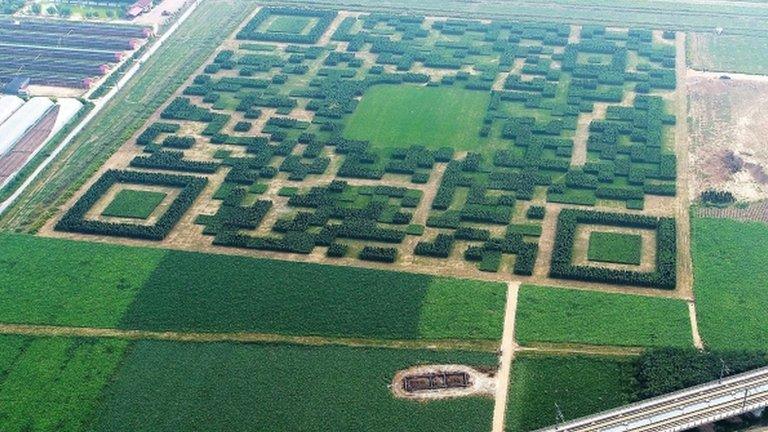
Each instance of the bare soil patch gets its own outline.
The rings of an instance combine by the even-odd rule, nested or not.
[[[768,121],[768,83],[756,80],[743,80],[738,78],[722,79],[718,76],[696,74],[688,79],[690,108],[689,131],[691,139],[690,165],[692,181],[689,186],[693,198],[708,189],[724,190],[733,193],[737,199],[750,202],[768,198]]]
[[[495,371],[482,372],[469,366],[459,365],[421,365],[397,372],[389,386],[393,394],[399,398],[424,401],[471,396],[484,396],[493,397],[496,389]]]

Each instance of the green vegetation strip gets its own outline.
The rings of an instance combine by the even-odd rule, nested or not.
[[[597,231],[590,234],[588,252],[588,260],[593,261],[638,265],[641,263],[642,246],[642,237],[639,235],[635,235]]]
[[[501,338],[506,291],[503,284],[373,270],[240,257],[110,245],[9,234],[0,236],[0,322],[8,323],[187,332],[245,332],[289,335],[408,340],[497,340]]]
[[[461,150],[475,149],[480,143],[479,133],[490,97],[489,93],[452,87],[427,87],[411,85],[382,85],[373,87],[366,91],[359,105],[349,120],[344,131],[344,136],[351,139],[370,140],[372,147],[392,148],[407,147],[415,142],[430,148],[451,147]]]
[[[243,17],[255,6],[247,0],[212,0],[201,3],[188,19],[144,65],[142,69],[69,145],[56,161],[47,167],[0,219],[0,229],[12,229],[18,231],[35,231],[90,177],[121,144],[127,141],[146,120],[220,44],[225,38],[235,30],[240,20],[232,17]]]
[[[519,293],[516,323],[516,339],[523,345],[539,342],[644,347],[692,347],[691,329],[686,302],[680,300],[575,290],[524,285]]]
[[[768,226],[755,222],[742,222],[725,219],[694,218],[692,222],[692,251],[694,270],[694,283],[699,329],[706,345],[714,349],[768,349],[768,316],[764,307],[768,302],[768,290],[765,285],[768,278],[768,247]]]
[[[166,197],[166,193],[127,189],[123,189],[115,196],[113,200],[102,213],[103,216],[123,217],[141,219],[147,219],[162,201]]]

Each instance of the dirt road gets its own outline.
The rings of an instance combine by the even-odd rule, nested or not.
[[[502,336],[500,366],[496,378],[497,382],[492,431],[495,432],[504,432],[505,418],[511,366],[517,346],[514,339],[514,330],[517,306],[517,299],[520,286],[520,282],[509,282],[508,286],[503,335]]]

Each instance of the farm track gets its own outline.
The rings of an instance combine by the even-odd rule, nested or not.
[[[282,343],[311,346],[325,346],[329,345],[357,347],[400,349],[459,350],[486,352],[499,352],[499,341],[485,340],[402,340],[290,335],[267,333],[242,332],[222,333],[135,330],[108,328],[25,324],[0,324],[0,334],[39,337],[63,337],[108,338],[131,340],[150,340],[201,343],[231,342],[238,343]],[[502,341],[502,354],[497,384],[499,389],[497,398],[505,397],[507,392],[501,388],[508,386],[512,360],[517,353],[535,353],[553,355],[576,354],[595,355],[632,356],[642,354],[644,348],[550,343],[536,343],[519,347],[514,340],[514,335],[507,337],[514,329],[514,318],[516,310],[516,284],[511,282],[509,292],[513,296],[508,298],[507,318],[513,318],[505,322],[505,332]]]
[[[534,353],[550,355],[576,354],[602,356],[606,355],[611,356],[636,356],[641,354],[646,349],[641,347],[602,346],[597,345],[564,344],[548,343],[533,343],[528,345],[518,347],[516,352],[523,353]]]
[[[690,319],[694,345],[701,350],[704,345],[699,332],[695,312],[695,300],[693,288],[693,275],[691,249],[690,203],[690,192],[689,185],[690,179],[688,117],[688,104],[686,52],[686,33],[678,32],[675,39],[677,56],[676,61],[676,71],[678,87],[676,91],[676,104],[677,112],[682,113],[685,121],[678,116],[675,128],[675,149],[678,173],[676,184],[676,198],[677,242],[678,253],[677,260],[677,290],[691,300]]]
[[[511,369],[511,365],[513,361],[515,353],[518,348],[515,339],[514,334],[517,306],[518,297],[520,286],[520,282],[511,282],[508,285],[504,325],[500,350],[501,351],[499,372],[496,375],[496,390],[494,410],[492,428],[492,432],[504,432],[505,418]]]
[[[218,333],[130,330],[106,328],[14,324],[0,324],[0,334],[42,337],[66,337],[111,338],[134,340],[154,340],[207,343],[218,342],[261,343],[285,343],[314,346],[335,345],[358,347],[404,349],[463,350],[489,352],[496,352],[498,348],[498,341],[486,340],[397,340],[311,336],[297,336],[266,333],[239,332],[233,333]]]

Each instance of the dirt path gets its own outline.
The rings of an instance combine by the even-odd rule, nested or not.
[[[63,337],[115,338],[133,340],[152,340],[194,342],[206,343],[213,342],[268,343],[276,342],[315,346],[330,345],[340,345],[356,347],[379,347],[388,348],[453,350],[458,349],[491,352],[497,351],[497,342],[486,340],[400,340],[324,337],[314,336],[296,336],[253,332],[229,333],[167,332],[81,327],[41,325],[11,324],[0,324],[0,334],[9,334],[42,337],[48,336]]]
[[[595,103],[593,111],[589,113],[579,115],[575,134],[573,140],[573,144],[572,157],[570,165],[573,167],[581,167],[587,162],[587,142],[589,135],[589,127],[593,120],[605,118],[607,108],[607,104],[603,103]]]
[[[725,72],[707,71],[700,71],[692,69],[687,69],[686,73],[688,77],[698,77],[712,79],[720,79],[721,76],[729,76],[732,80],[749,81],[768,82],[768,75],[761,75],[738,73]]]
[[[501,347],[500,367],[496,376],[497,381],[493,420],[492,432],[504,432],[505,418],[511,366],[517,346],[514,339],[514,333],[517,305],[517,299],[520,286],[520,282],[509,282],[508,286],[504,325]]]
[[[700,350],[704,350],[704,344],[699,331],[696,310],[695,303],[692,301],[688,303],[689,317],[690,317],[692,333],[693,341],[695,347]]]
[[[355,13],[347,11],[339,11],[339,12],[333,21],[315,45],[320,46],[326,46],[330,42],[333,35],[334,35],[338,28],[345,18],[352,16],[359,16],[361,13]]]
[[[608,355],[613,356],[636,356],[642,353],[646,349],[639,347],[629,347],[609,346],[560,344],[536,343],[527,346],[518,348],[517,352],[526,352],[555,355],[572,354],[578,354],[604,356]]]
[[[683,297],[694,301],[692,264],[691,253],[691,233],[689,211],[690,207],[689,192],[689,162],[688,110],[687,83],[686,76],[687,70],[685,52],[685,33],[677,31],[676,40],[676,71],[678,87],[676,91],[676,105],[678,115],[675,130],[675,149],[677,164],[676,198],[677,242],[678,253],[677,260],[677,273],[678,280],[676,290],[680,292]]]

